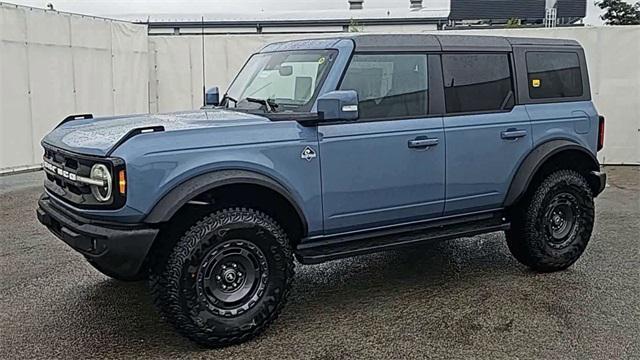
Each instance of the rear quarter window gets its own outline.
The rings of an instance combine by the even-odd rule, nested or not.
[[[531,99],[554,99],[572,97],[579,97],[583,95],[583,88],[580,64],[578,54],[574,52],[546,52],[527,52],[526,57],[528,80],[529,95]]]

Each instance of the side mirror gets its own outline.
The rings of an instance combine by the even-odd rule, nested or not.
[[[208,89],[205,94],[205,98],[204,105],[207,106],[218,106],[219,104],[219,91],[218,87],[213,87],[209,89]]]
[[[317,112],[321,117],[321,121],[352,120],[357,120],[359,116],[358,107],[358,95],[356,91],[352,90],[343,90],[339,91],[332,91],[320,96],[317,101]]]

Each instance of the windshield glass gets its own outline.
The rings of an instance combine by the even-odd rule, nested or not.
[[[334,60],[336,54],[336,50],[306,50],[304,51],[288,51],[268,53],[261,53],[253,55],[245,65],[229,88],[223,106],[231,108],[272,112],[306,112],[310,111],[318,91],[324,80]]]

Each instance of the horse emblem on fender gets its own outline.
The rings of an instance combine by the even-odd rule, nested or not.
[[[307,146],[306,146],[302,152],[301,154],[301,158],[306,160],[309,161],[316,157],[316,152],[311,147]]]

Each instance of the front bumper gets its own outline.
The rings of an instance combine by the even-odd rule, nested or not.
[[[593,186],[596,191],[593,196],[598,196],[604,190],[606,186],[606,182],[607,178],[606,173],[598,171],[593,171],[590,173],[591,177],[590,181],[592,181],[595,186]]]
[[[139,272],[153,242],[159,230],[141,225],[117,224],[106,224],[80,217],[55,205],[48,195],[43,195],[38,202],[37,217],[40,223],[46,226],[53,234],[75,250],[81,253],[90,261],[96,264],[99,268],[116,276],[123,278],[135,277]]]

